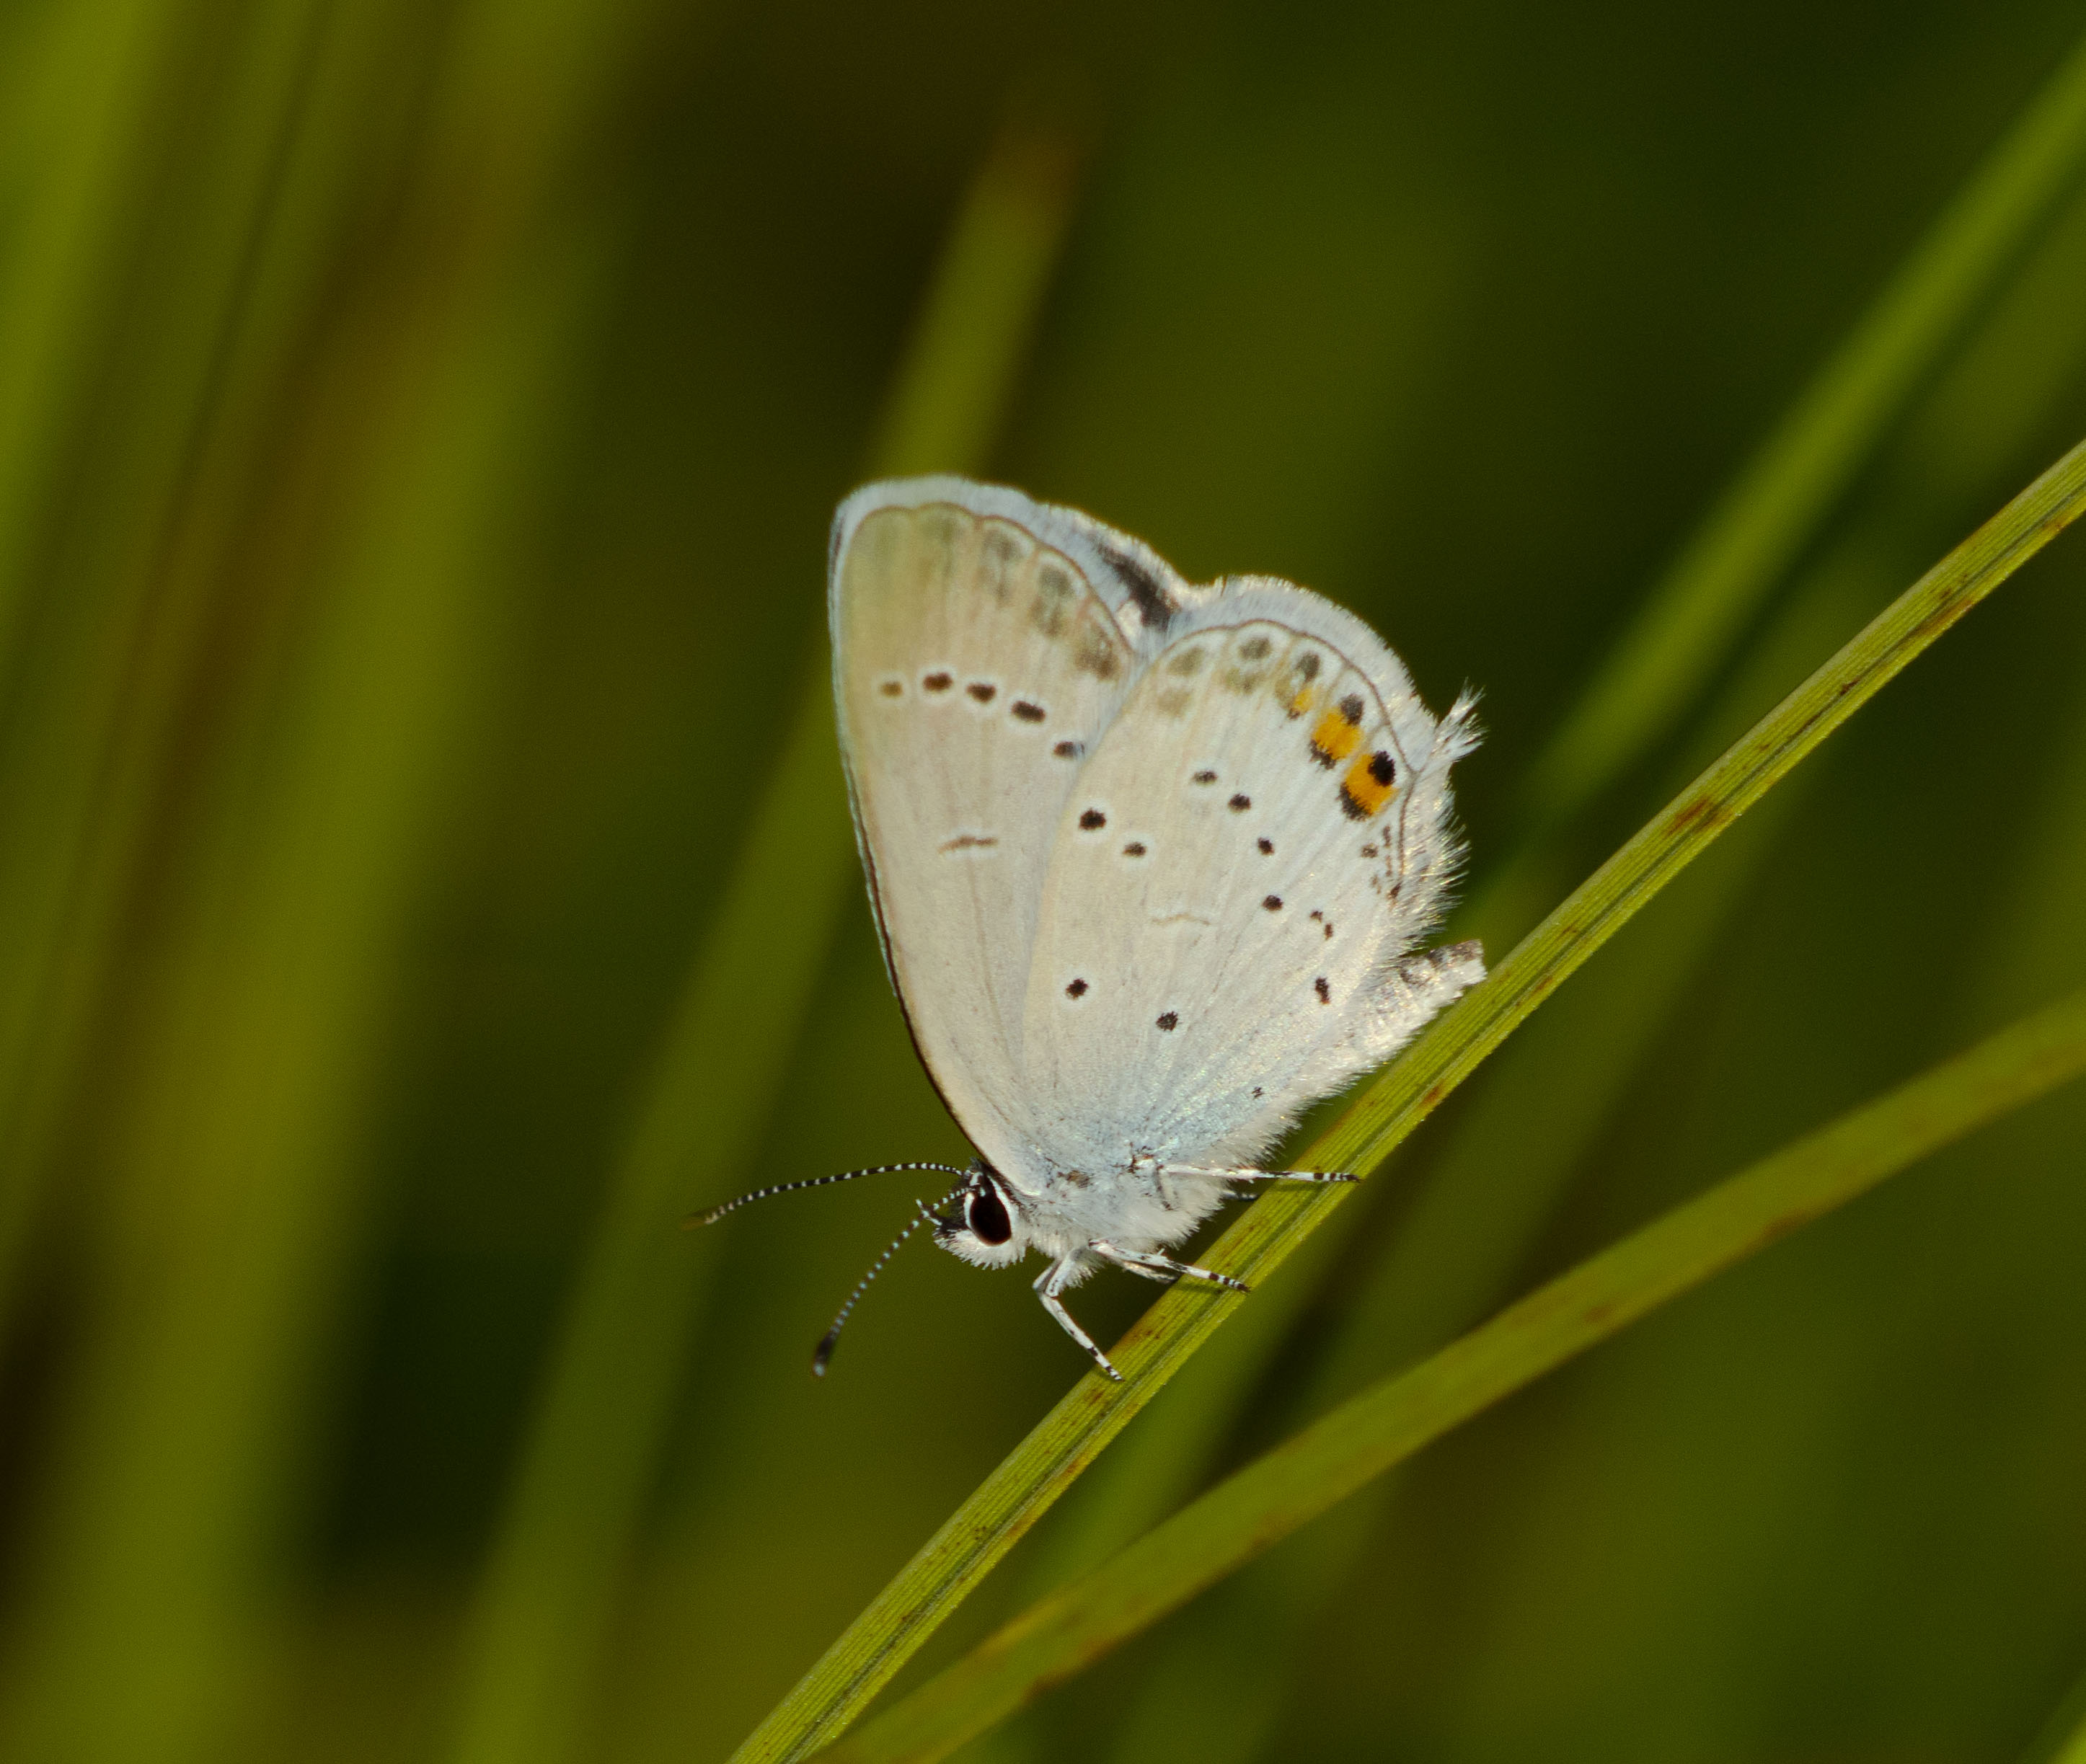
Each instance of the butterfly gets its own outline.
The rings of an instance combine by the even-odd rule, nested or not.
[[[1361,619],[1315,593],[1274,577],[1241,576],[1192,586],[1140,541],[1013,489],[934,475],[867,485],[841,504],[831,533],[829,609],[839,737],[866,886],[888,973],[926,1072],[977,1155],[971,1167],[900,1164],[778,1185],[710,1210],[703,1223],[763,1196],[892,1170],[943,1170],[961,1179],[936,1211],[925,1205],[856,1288],[813,1360],[821,1373],[855,1301],[914,1227],[926,1222],[940,1247],[985,1268],[1046,1258],[1035,1289],[1045,1308],[1107,1376],[1120,1374],[1062,1303],[1066,1290],[1105,1265],[1157,1280],[1240,1283],[1166,1254],[1243,1184],[1352,1180],[1344,1173],[1263,1169],[1258,1161],[1305,1107],[1384,1061],[1485,972],[1475,942],[1414,952],[1441,916],[1462,849],[1452,824],[1449,769],[1476,744],[1467,693],[1438,720],[1420,703],[1403,664]]]

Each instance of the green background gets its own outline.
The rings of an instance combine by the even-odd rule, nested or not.
[[[1436,705],[1482,691],[1483,749],[1458,768],[1474,887],[1540,810],[1523,781],[1666,563],[2073,45],[2076,7],[2005,3],[679,8],[18,0],[0,8],[0,1745],[27,1759],[471,1761],[722,1758],[1083,1367],[1015,1277],[908,1248],[864,1303],[830,1377],[807,1372],[811,1345],[907,1213],[907,1176],[777,1201],[696,1237],[677,1218],[748,1186],[965,1149],[917,1069],[849,873],[829,743],[820,784],[770,798],[779,884],[731,920],[726,1023],[753,1024],[739,1062],[683,1074],[675,1131],[692,1153],[619,1214],[607,1200],[737,861],[823,664],[825,527],[833,504],[879,461],[966,465],[1149,540],[1187,574],[1277,573],[1370,618]],[[1301,1602],[1279,1552],[964,1755],[1105,1758],[1817,1762],[2018,1759],[2086,1666],[2086,1097],[2024,1112],[1551,1379],[1428,1454],[1351,1524]],[[2061,542],[1742,824],[1386,1168],[1293,1332],[1186,1487],[1750,1158],[2086,979],[2086,551]],[[1553,900],[1709,754],[2086,428],[2086,199],[2075,189],[1830,510],[1685,716],[1577,815],[1559,844]],[[1007,142],[1043,143],[1033,322],[964,438],[894,440],[902,365],[995,298],[981,278],[935,279]],[[513,1495],[600,1233],[637,1245],[590,1380],[666,1393],[649,1443],[594,1464],[583,1428],[548,1486],[578,1520],[566,1579],[487,1578],[543,1510]],[[1555,1192],[1437,1320],[1346,1333],[1434,1172],[1552,1157]],[[905,1684],[1078,1556],[1079,1490],[927,1649]],[[1110,1339],[1150,1288],[1097,1279],[1075,1302]],[[489,1601],[541,1651],[473,1653]],[[1611,1090],[1582,1109],[1586,1049],[1628,1050]],[[589,1532],[607,1482],[635,1490],[631,1523]]]

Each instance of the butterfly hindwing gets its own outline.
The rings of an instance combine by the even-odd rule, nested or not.
[[[1439,725],[1420,703],[1401,665],[1359,619],[1286,583],[1229,584],[1177,622],[1165,647],[1141,670],[1059,812],[1039,917],[1025,1017],[1026,1080],[1037,1099],[1053,1099],[1084,1158],[1115,1163],[1135,1154],[1197,1163],[1249,1159],[1309,1102],[1382,1057],[1454,992],[1398,965],[1434,916],[1454,852],[1446,822],[1445,771],[1467,742],[1457,716]]]

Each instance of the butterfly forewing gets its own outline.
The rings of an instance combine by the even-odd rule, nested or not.
[[[1034,1163],[1020,1051],[1022,1018],[1040,894],[1062,805],[1131,682],[1136,652],[1112,608],[1069,557],[1017,522],[939,501],[860,508],[860,497],[844,513],[832,597],[838,708],[861,844],[888,962],[925,1064],[962,1128],[988,1158],[1014,1176]]]

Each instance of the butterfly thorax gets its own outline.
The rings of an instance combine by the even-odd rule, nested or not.
[[[1083,1168],[1062,1167],[1028,1177],[1020,1188],[998,1171],[981,1163],[976,1167],[962,1209],[942,1222],[936,1238],[942,1247],[981,1266],[1007,1266],[1032,1249],[1054,1260],[1071,1257],[1090,1264],[1089,1247],[1099,1241],[1130,1252],[1160,1249],[1180,1243],[1228,1198],[1231,1190],[1222,1180],[1175,1174],[1148,1154]]]

